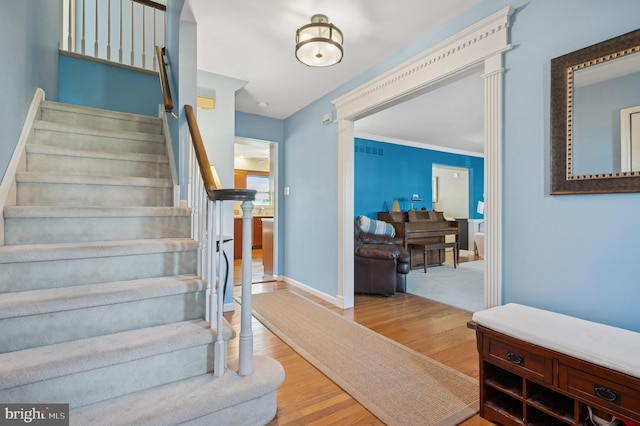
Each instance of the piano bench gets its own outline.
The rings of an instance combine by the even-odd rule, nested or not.
[[[458,242],[444,242],[442,243],[409,244],[409,247],[414,246],[423,248],[424,258],[424,272],[427,273],[428,257],[428,252],[435,250],[445,250],[448,248],[453,248],[453,254],[454,268],[457,268],[458,260]]]

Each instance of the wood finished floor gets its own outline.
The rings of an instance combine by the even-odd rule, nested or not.
[[[478,358],[474,332],[466,327],[467,321],[471,319],[471,313],[409,294],[399,294],[390,298],[360,295],[355,297],[355,308],[342,310],[319,298],[283,282],[253,283],[253,294],[288,289],[304,295],[318,303],[385,336],[474,378],[478,379]],[[253,322],[254,344],[254,353],[269,356],[279,361],[285,369],[285,381],[278,391],[278,413],[269,426],[292,425],[384,425],[379,420],[349,395],[294,351],[254,318]],[[235,329],[239,333],[240,310],[236,305],[236,312],[225,315]],[[491,425],[491,423],[476,415],[461,424],[465,426]],[[230,358],[237,358],[238,338],[230,342],[229,353]],[[239,262],[235,262],[235,276],[240,275]],[[462,262],[476,259],[471,255],[460,258]],[[238,296],[241,287],[235,285],[234,292]]]

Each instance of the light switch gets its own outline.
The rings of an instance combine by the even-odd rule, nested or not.
[[[287,196],[290,194],[290,187],[286,186],[285,188],[284,186],[284,195]]]

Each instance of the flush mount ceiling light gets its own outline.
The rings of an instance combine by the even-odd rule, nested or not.
[[[330,24],[327,15],[317,14],[311,17],[311,23],[305,25],[299,28],[296,32],[296,58],[305,65],[312,67],[327,67],[339,63],[343,56],[343,33],[331,23]]]

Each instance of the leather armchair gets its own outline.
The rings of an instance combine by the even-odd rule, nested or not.
[[[410,259],[409,254],[402,246],[395,244],[393,237],[362,232],[358,220],[355,220],[354,229],[354,250],[355,254],[354,269],[354,293],[377,294],[391,296],[398,292],[406,292],[406,275],[410,269],[409,263]]]

